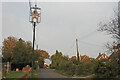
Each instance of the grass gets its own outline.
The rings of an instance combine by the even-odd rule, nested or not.
[[[21,71],[11,71],[10,73],[6,75],[6,78],[16,78],[23,74],[23,72]]]
[[[85,77],[89,75],[87,75],[73,75],[73,77]]]
[[[39,78],[37,77],[39,76],[34,74],[38,74],[38,70],[33,70],[32,78]]]
[[[93,74],[91,74],[87,75],[89,74],[83,75],[70,75],[67,73],[62,71],[56,70],[54,71],[58,73],[59,73],[65,76],[72,77],[86,77],[91,75]]]
[[[72,77],[72,75],[70,75],[62,71],[56,70],[54,71],[65,76]]]

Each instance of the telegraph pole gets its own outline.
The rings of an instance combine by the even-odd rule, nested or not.
[[[78,39],[76,39],[76,43],[77,53],[77,59],[79,63],[79,56],[78,45]]]

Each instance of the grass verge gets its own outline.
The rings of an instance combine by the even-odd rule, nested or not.
[[[72,77],[72,75],[70,75],[62,71],[54,70],[56,72],[65,76]]]
[[[33,78],[38,78],[38,70],[33,70],[32,77]]]
[[[21,71],[11,71],[10,73],[6,75],[6,78],[16,78],[23,74],[23,72]]]
[[[86,75],[88,74],[84,75],[70,75],[62,71],[54,70],[56,72],[68,77],[86,77],[90,76],[92,79],[93,74]]]

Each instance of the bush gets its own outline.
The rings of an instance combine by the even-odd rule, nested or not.
[[[95,72],[96,76],[94,77],[101,78],[117,78],[118,77],[119,67],[117,63],[115,62],[108,62],[104,63],[102,62],[98,62],[97,67],[96,65]]]
[[[56,52],[53,56],[52,54],[51,60],[52,58],[52,64],[50,66],[51,68],[55,68],[57,71],[62,72],[64,73],[72,76],[75,75],[79,76],[80,75],[89,75],[94,73],[95,62],[93,59],[93,61],[79,62],[75,60],[69,60],[67,56],[63,56],[61,52],[56,51]]]
[[[94,69],[95,65],[93,62],[89,61],[90,62],[82,62],[78,64],[80,65],[76,65],[75,75],[89,75],[94,73]]]

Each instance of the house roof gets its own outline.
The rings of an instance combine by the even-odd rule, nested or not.
[[[116,49],[117,47],[118,46],[114,46],[113,49]]]
[[[79,57],[80,61],[84,61],[89,60],[89,57],[86,55],[82,55],[84,56],[80,55]],[[69,60],[76,59],[77,61],[77,57],[76,56],[72,56]]]
[[[100,52],[98,56],[96,59],[99,59],[102,55]]]
[[[108,59],[108,57],[104,52],[103,54],[99,53],[98,57],[95,59],[99,60]]]
[[[75,60],[73,59],[77,60],[77,57],[76,56],[72,56],[69,60]]]
[[[113,49],[118,49],[116,48],[120,47],[120,44],[117,44],[117,46],[114,46]]]
[[[85,61],[90,59],[89,58],[87,55],[82,55],[84,56],[80,55],[81,61]]]
[[[109,59],[114,59],[118,57],[119,51],[118,52],[119,49],[117,48],[120,48],[120,44],[117,44],[117,46],[114,46],[113,49],[117,49],[109,56]]]

